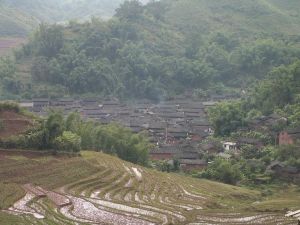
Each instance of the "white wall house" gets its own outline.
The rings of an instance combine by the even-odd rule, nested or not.
[[[223,145],[224,150],[228,151],[232,151],[233,149],[233,151],[237,150],[237,144],[234,142],[224,142]]]

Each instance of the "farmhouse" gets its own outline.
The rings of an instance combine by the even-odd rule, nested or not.
[[[293,180],[297,182],[299,182],[300,180],[300,170],[295,167],[289,166],[286,165],[281,162],[277,161],[273,161],[267,168],[266,170],[267,172],[272,174],[277,177],[280,177],[281,179],[290,180],[290,181]]]
[[[223,145],[224,150],[230,151],[233,150],[233,151],[237,150],[237,144],[234,142],[224,142]]]
[[[189,159],[180,159],[179,162],[181,169],[186,172],[193,171],[200,171],[206,168],[208,164],[207,163],[205,160]]]
[[[268,116],[262,116],[255,119],[251,121],[249,121],[248,125],[251,130],[263,131],[267,131],[272,130],[273,127],[279,124],[287,125],[287,119],[276,114],[272,114]]]
[[[215,143],[211,142],[209,143],[205,143],[200,145],[201,150],[206,153],[209,154],[215,154],[221,151],[222,151],[222,147],[220,147]]]
[[[150,158],[153,160],[170,160],[176,157],[180,152],[175,146],[170,146],[172,145],[167,146],[167,145],[159,148],[153,149],[150,152]]]
[[[129,128],[136,133],[144,131],[148,132],[150,141],[158,146],[158,147],[150,152],[151,158],[160,160],[177,158],[178,159],[187,159],[191,160],[199,158],[198,149],[194,146],[189,150],[181,144],[187,141],[198,143],[211,134],[211,130],[205,110],[208,106],[199,101],[190,101],[183,98],[177,97],[172,100],[157,104],[147,101],[138,101],[134,103],[126,104],[121,103],[116,99],[109,99],[103,100],[96,98],[72,99],[73,98],[51,99],[35,99],[28,101],[30,105],[24,105],[24,107],[32,107],[31,111],[43,116],[46,115],[49,108],[57,109],[58,108],[66,115],[72,112],[79,112],[85,120],[91,119],[103,124],[107,124],[111,122],[115,122]]]
[[[34,104],[33,101],[28,100],[24,100],[24,101],[19,102],[20,107],[27,109],[28,111],[32,111],[33,109]]]
[[[33,99],[33,112],[38,113],[42,113],[46,111],[46,110],[50,105],[50,100],[48,99]]]

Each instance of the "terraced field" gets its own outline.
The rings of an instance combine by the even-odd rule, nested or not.
[[[27,224],[108,224],[121,225],[128,224],[132,225],[169,224],[187,224],[191,225],[204,224],[296,224],[294,219],[284,217],[284,211],[272,212],[265,213],[257,211],[254,205],[264,201],[259,192],[209,181],[205,180],[194,179],[176,174],[170,174],[158,172],[151,169],[141,167],[102,153],[83,152],[81,157],[70,158],[65,156],[55,157],[36,153],[6,152],[0,151],[0,175],[1,179],[0,188],[0,224],[10,225]],[[292,211],[297,208],[297,203],[288,205]]]

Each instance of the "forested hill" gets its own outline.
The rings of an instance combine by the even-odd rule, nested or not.
[[[0,36],[23,36],[27,35],[35,29],[40,22],[52,23],[63,22],[70,20],[74,20],[83,21],[88,20],[93,16],[99,17],[107,19],[114,15],[115,10],[125,0],[46,0],[48,1],[40,0],[0,0]],[[143,0],[144,4],[148,0]]]
[[[274,67],[291,64],[300,58],[300,35],[295,31],[300,30],[300,19],[297,13],[300,9],[300,2],[293,0],[259,0],[249,1],[227,0],[180,0],[176,1],[162,0],[143,5],[135,1],[126,2],[118,8],[114,17],[106,22],[94,18],[91,22],[81,23],[72,22],[64,26],[55,25],[51,26],[42,25],[28,44],[21,49],[16,55],[18,68],[11,68],[9,74],[6,67],[5,80],[2,86],[4,97],[56,97],[74,95],[80,95],[115,96],[127,99],[138,98],[147,98],[155,100],[160,100],[178,94],[188,92],[198,97],[204,97],[214,94],[239,94],[250,87],[257,81],[264,78]],[[24,68],[30,66],[29,74],[19,73],[19,67]],[[11,62],[5,65],[15,65]]]

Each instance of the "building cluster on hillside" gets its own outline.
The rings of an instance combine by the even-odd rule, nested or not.
[[[30,101],[24,101],[20,102],[21,106],[26,108],[30,111],[41,116],[46,116],[49,109],[59,109],[66,115],[72,112],[77,112],[81,114],[82,118],[86,120],[91,119],[103,124],[115,122],[129,128],[136,133],[144,131],[148,133],[150,140],[155,147],[150,151],[150,157],[154,160],[168,160],[177,159],[184,170],[200,170],[207,166],[207,162],[201,160],[203,154],[216,154],[225,159],[230,159],[233,155],[238,154],[240,148],[245,145],[250,145],[258,149],[264,146],[260,139],[240,137],[233,141],[229,141],[221,143],[203,142],[208,136],[213,135],[213,131],[209,123],[207,116],[207,109],[212,106],[215,105],[216,101],[210,101],[206,102],[194,101],[178,98],[157,104],[147,101],[143,101],[127,104],[121,103],[117,100],[112,100],[100,101],[96,99],[82,99],[78,100],[70,99],[60,99],[56,100],[42,99],[34,99]],[[251,130],[263,132],[268,132],[279,123],[286,123],[285,119],[276,115],[271,115],[267,117],[260,117],[250,122],[246,132]],[[300,137],[300,130],[295,129],[281,132],[277,138],[277,133],[272,134],[277,141],[279,145],[286,144],[294,144]]]
[[[150,155],[151,159],[171,159],[175,157],[179,159],[186,168],[202,168],[205,164],[199,158],[200,148],[199,143],[213,133],[207,118],[207,108],[212,106],[216,103],[213,101],[205,102],[195,101],[191,101],[183,99],[174,99],[156,104],[146,101],[142,101],[130,104],[125,104],[121,103],[117,100],[99,101],[96,99],[84,99],[80,100],[68,99],[51,100],[47,99],[34,99],[31,101],[24,101],[20,102],[21,106],[26,108],[30,111],[41,116],[46,116],[49,109],[59,109],[66,115],[72,112],[79,112],[84,119],[92,119],[103,124],[115,122],[129,128],[134,132],[139,132],[146,131],[149,135],[150,141],[154,144],[155,148],[151,150]]]

